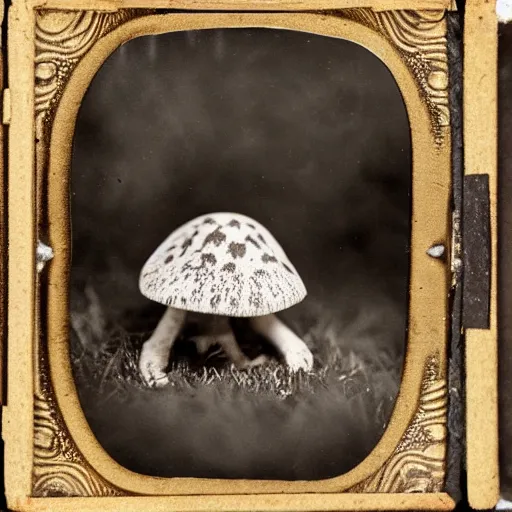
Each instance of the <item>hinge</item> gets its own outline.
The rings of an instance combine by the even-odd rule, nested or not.
[[[3,92],[2,107],[2,124],[7,125],[9,125],[11,120],[11,100],[10,89],[6,88]]]
[[[462,324],[464,328],[489,329],[490,325],[491,258],[491,236],[489,178],[489,174],[473,174],[464,176],[463,194],[462,230],[463,250],[463,257]]]

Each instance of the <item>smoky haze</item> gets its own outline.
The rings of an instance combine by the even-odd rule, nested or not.
[[[81,390],[82,405],[100,442],[115,459],[138,471],[169,476],[317,478],[345,472],[367,455],[382,433],[397,392],[405,344],[407,304],[411,160],[409,127],[403,99],[387,67],[365,49],[347,41],[301,33],[263,29],[232,29],[174,33],[138,38],[118,49],[101,68],[84,98],[77,122],[72,165],[72,311],[81,309],[85,284],[94,287],[107,320],[129,324],[128,315],[154,306],[138,291],[138,274],[146,259],[171,231],[197,215],[218,211],[231,211],[251,216],[268,228],[281,244],[306,284],[309,294],[305,301],[281,315],[306,339],[313,326],[317,337],[329,340],[316,351],[324,359],[333,347],[358,353],[378,364],[383,353],[395,362],[374,385],[379,395],[387,399],[386,417],[376,427],[371,421],[375,399],[348,402],[331,389],[295,404],[243,397],[222,403],[207,390],[190,397],[143,393],[127,403],[111,398],[108,407],[98,405],[88,391]],[[154,314],[146,325],[148,331],[155,326]]]

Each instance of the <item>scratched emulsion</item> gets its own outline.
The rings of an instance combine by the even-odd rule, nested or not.
[[[213,213],[196,218],[171,233],[151,256],[142,269],[140,283],[142,293],[151,300],[180,309],[203,313],[239,317],[261,316],[283,310],[301,301],[307,293],[302,280],[277,241],[261,224],[246,216],[233,213]]]

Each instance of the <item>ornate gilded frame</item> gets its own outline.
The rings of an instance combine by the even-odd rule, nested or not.
[[[451,149],[446,14],[453,6],[446,0],[319,0],[283,1],[201,0],[88,0],[15,0],[9,11],[9,92],[4,97],[4,115],[9,125],[9,247],[8,402],[4,410],[3,433],[5,441],[6,494],[12,510],[196,510],[369,510],[452,509],[455,503],[444,490],[447,437],[447,373],[449,294],[452,277],[451,263],[430,257],[426,249],[437,243],[452,247],[451,188]],[[289,482],[150,477],[133,473],[112,460],[95,439],[78,402],[68,351],[68,290],[70,247],[68,180],[75,119],[86,88],[103,62],[120,44],[138,36],[173,31],[225,27],[267,27],[301,31],[350,40],[370,50],[388,66],[401,90],[409,117],[413,151],[413,193],[409,321],[409,339],[401,387],[387,431],[369,456],[350,472],[328,480]],[[35,271],[35,248],[38,237],[50,241],[55,254],[43,281]]]

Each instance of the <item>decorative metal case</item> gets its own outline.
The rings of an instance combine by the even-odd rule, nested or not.
[[[463,396],[456,368],[449,374],[461,331],[465,335],[467,466],[470,500],[476,508],[490,508],[497,498],[496,373],[496,93],[496,21],[491,4],[478,0],[466,2],[463,77],[451,72],[448,18],[457,8],[447,0],[268,0],[116,0],[14,0],[7,13],[7,81],[4,85],[3,121],[7,144],[7,170],[0,183],[4,192],[2,243],[9,262],[8,271],[0,264],[8,307],[3,345],[6,350],[6,396],[1,420],[5,447],[5,488],[9,508],[16,511],[61,510],[227,510],[449,510],[456,505],[446,488],[452,442],[447,425],[452,405]],[[70,364],[69,349],[70,196],[69,185],[72,142],[78,110],[89,84],[106,59],[122,44],[138,36],[176,31],[239,27],[279,28],[350,40],[368,49],[383,61],[395,79],[407,108],[412,142],[412,221],[407,351],[399,395],[385,434],[369,456],[351,471],[331,479],[314,481],[237,480],[153,477],[132,472],[111,459],[94,436],[79,403]],[[464,176],[452,157],[462,142],[452,134],[451,118],[461,116],[456,97],[464,83]],[[48,241],[55,253],[42,278],[36,271],[36,246],[38,239]],[[426,251],[438,243],[448,248],[447,259],[432,258]],[[465,294],[461,288],[463,263],[469,269]],[[474,247],[488,240],[488,254],[484,246]],[[462,232],[461,217],[468,219]],[[478,289],[484,291],[483,307]]]

